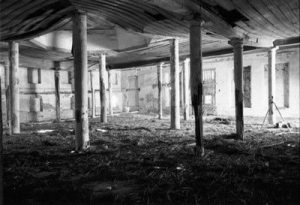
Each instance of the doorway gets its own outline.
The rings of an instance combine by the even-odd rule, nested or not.
[[[204,115],[216,115],[216,73],[215,69],[207,69],[203,71],[203,107]]]
[[[127,99],[126,106],[129,107],[130,111],[138,111],[139,107],[139,102],[138,104],[139,99],[139,95],[138,80],[138,76],[129,76],[128,79],[128,86],[126,90],[127,95]]]

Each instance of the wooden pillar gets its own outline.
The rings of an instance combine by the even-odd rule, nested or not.
[[[0,102],[0,133],[0,205],[3,205],[4,203],[3,198],[3,180],[4,182],[3,174],[4,170],[3,169],[3,128],[2,111],[2,102]],[[1,77],[0,79],[0,95],[2,98],[2,92],[1,81]]]
[[[106,94],[105,78],[106,66],[106,56],[105,54],[101,54],[100,58],[99,67],[99,77],[100,93],[101,111],[100,121],[104,123],[108,122],[107,121],[107,111]]]
[[[171,52],[170,59],[170,72],[171,78],[170,76],[171,90],[171,129],[180,129],[180,105],[179,76],[179,48],[178,39],[173,39],[171,40],[170,41],[170,54]]]
[[[189,95],[190,97],[189,88],[189,80],[188,76],[189,64],[189,59],[185,59],[184,61],[183,72],[182,71],[183,79],[183,98],[184,116],[184,120],[189,120]]]
[[[162,71],[163,63],[159,63],[159,65],[157,67],[157,73],[158,85],[157,83],[158,87],[158,118],[161,119],[162,119],[163,112],[162,109]]]
[[[75,74],[73,69],[73,73],[72,70],[69,74],[70,81],[71,85],[71,95],[72,93],[71,102],[71,107],[73,111],[73,116],[75,119],[75,76],[74,78]]]
[[[108,104],[109,114],[112,115],[113,115],[112,102],[112,90],[111,75],[111,70],[108,69],[107,71],[108,73],[108,88],[109,106]]]
[[[92,118],[95,118],[96,114],[95,113],[95,93],[93,77],[93,72],[91,69],[90,73],[90,77],[91,93],[91,98],[92,114]]]
[[[238,38],[234,38],[229,41],[229,44],[233,46],[234,56],[234,72],[235,92],[235,107],[236,123],[236,127],[237,139],[243,140],[244,128],[243,106],[243,39]]]
[[[203,102],[202,104],[203,95],[202,66],[202,54],[201,22],[200,20],[195,20],[190,22],[190,81],[191,95],[192,105],[194,110],[195,116],[195,134],[196,142],[195,153],[196,157],[204,155],[203,136]]]
[[[10,103],[11,109],[10,114],[11,112],[11,118],[10,116],[11,122],[12,132],[13,134],[20,133],[20,123],[19,110],[20,106],[19,97],[19,80],[18,76],[19,64],[19,44],[13,41],[9,43],[9,49],[10,79]]]
[[[4,203],[4,198],[3,185],[4,179],[3,175],[4,171],[3,166],[3,128],[2,111],[2,102],[0,102],[0,134],[0,205],[3,205]],[[1,81],[1,77],[0,79],[0,95],[2,98],[2,92]]]
[[[184,80],[183,76],[184,72],[183,74],[183,65],[181,71],[179,74],[179,79],[180,95],[180,110],[184,110],[184,91],[183,78]]]
[[[9,64],[7,63],[4,64],[5,72],[5,88],[6,104],[6,123],[8,127],[8,132],[10,136],[12,134],[11,123],[11,110],[10,97],[11,99],[10,94],[10,90],[9,81],[10,77],[9,72],[10,74],[9,69]]]
[[[278,47],[273,47],[275,48],[271,48],[268,53],[268,123],[273,125],[276,121],[276,117],[274,113],[274,106],[273,101],[275,98],[276,92],[276,49],[277,51]]]
[[[59,122],[61,121],[60,104],[60,62],[56,61],[54,62],[55,76],[55,89],[56,105],[56,121]]]
[[[88,111],[88,70],[87,47],[87,18],[86,14],[78,12],[74,12],[72,17],[73,25],[73,37],[74,59],[74,65],[75,71],[74,69],[75,99],[75,108],[76,136],[76,150],[83,150],[89,148],[89,134]]]

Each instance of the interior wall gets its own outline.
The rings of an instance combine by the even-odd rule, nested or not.
[[[40,121],[47,121],[56,119],[55,105],[54,70],[44,68],[53,64],[46,62],[40,70],[40,79],[36,76],[28,76],[28,68],[38,68],[39,58],[36,63],[31,57],[32,65],[29,60],[22,62],[22,56],[19,70],[20,92],[20,114],[21,122]],[[153,112],[157,113],[158,106],[157,101],[157,65],[140,68],[136,68],[124,70],[111,70],[112,90],[112,104],[114,112],[126,111],[126,107],[128,107],[128,99],[135,95],[128,96],[130,90],[128,80],[130,77],[137,76],[137,82],[136,89],[137,95],[136,110],[143,112]],[[208,57],[204,58],[203,65],[203,70],[212,69],[216,70],[216,115],[234,116],[235,110],[234,103],[233,58],[232,54],[215,57]],[[268,57],[267,51],[245,53],[243,59],[244,63],[244,67],[251,66],[251,107],[244,107],[245,116],[258,116],[262,117],[266,114],[268,107],[267,77]],[[287,107],[279,106],[280,111],[284,117],[299,117],[299,77],[299,47],[292,48],[282,48],[277,51],[276,60],[276,64],[288,64],[288,86],[288,105]],[[72,119],[74,114],[74,94],[72,86],[73,78],[68,72],[61,70],[60,75],[61,119]],[[170,111],[170,68],[169,64],[164,64],[162,71],[163,110],[167,115]],[[99,70],[98,65],[93,69],[93,85],[95,92],[95,101],[96,115],[100,115],[99,76]],[[2,109],[4,123],[6,120],[6,103],[5,70],[3,62],[0,66],[0,70],[2,94]],[[285,95],[282,88],[278,88],[277,94]],[[105,80],[106,88],[108,85],[108,77],[106,72]],[[91,86],[89,81],[89,97],[91,101]],[[282,87],[282,82],[277,81],[277,87]],[[179,70],[182,71],[182,63]],[[277,110],[274,114],[278,115]]]
[[[244,67],[250,66],[250,83],[251,87],[250,92],[250,100],[251,107],[244,107],[244,116],[255,116],[264,117],[268,109],[268,84],[267,73],[265,70],[268,65],[268,53],[266,49],[262,51],[258,52],[253,51],[244,53],[243,62]],[[229,54],[216,57],[206,57],[203,61],[203,70],[215,69],[216,73],[216,115],[232,116],[235,115],[234,75],[233,68],[234,67],[232,54]],[[128,77],[134,75],[138,76],[139,82],[139,110],[143,112],[157,112],[157,66],[150,66],[146,67],[122,70],[122,88],[123,96],[126,92]],[[288,63],[289,67],[289,75],[288,73],[289,82],[287,86],[289,91],[288,99],[289,103],[289,107],[278,107],[284,117],[299,117],[299,77],[299,47],[295,47],[293,48],[281,48],[277,51],[276,60],[276,64]],[[169,84],[170,74],[170,68],[168,64],[164,65],[162,77],[163,81],[163,108],[165,113],[169,113],[170,107],[170,88]],[[281,82],[277,81],[277,94],[282,92],[279,87]],[[180,67],[180,73],[182,68],[182,63]],[[126,106],[126,101],[122,103]],[[276,115],[279,115],[276,110]]]
[[[42,67],[37,66],[41,59],[36,59],[37,63],[32,57],[32,65],[27,59],[25,62],[21,61],[18,74],[19,74],[20,100],[20,121],[23,122],[51,121],[56,119],[56,103],[54,79],[55,71],[50,68],[54,65],[48,62],[47,65],[52,66],[47,68],[40,66]],[[61,119],[73,119],[75,106],[74,87],[74,82],[73,73],[65,70],[60,70],[60,103]],[[113,110],[118,113],[122,108],[122,99],[120,71],[111,70],[111,73],[113,82],[112,85],[112,100]],[[93,87],[95,91],[94,97],[95,103],[96,116],[100,116],[100,105],[99,82],[99,72],[98,67],[93,72]],[[4,125],[7,121],[6,107],[6,97],[5,93],[7,89],[5,86],[5,71],[4,62],[0,66],[0,71],[2,94],[2,108]],[[88,75],[88,82],[89,102],[92,98],[90,79],[90,75]],[[108,89],[108,77],[106,72],[105,81],[106,86]],[[91,116],[91,108],[90,103],[89,108],[89,112]],[[39,75],[37,70],[41,68],[40,73]],[[107,91],[107,100],[109,97]],[[22,56],[21,60],[25,59]],[[30,69],[35,71],[29,71]]]
[[[244,107],[244,116],[265,116],[268,109],[268,77],[265,69],[268,68],[268,52],[260,52],[258,53],[246,53],[243,58],[243,63],[244,67],[251,66],[251,108]],[[215,68],[217,81],[216,90],[216,99],[217,115],[225,115],[234,116],[235,109],[234,104],[233,55],[227,55],[226,56],[206,58],[204,60],[204,69]],[[288,63],[289,67],[289,82],[287,86],[289,91],[289,106],[287,107],[277,106],[284,117],[299,117],[299,47],[297,48],[282,48],[277,51],[276,60],[276,64]],[[282,82],[276,81],[276,95],[283,95],[283,90],[279,88]],[[279,115],[276,110],[276,115]]]
[[[148,66],[148,67],[128,69],[126,70],[122,70],[122,90],[124,102],[123,100],[124,107],[123,109],[125,112],[125,107],[128,106],[128,99],[130,90],[129,82],[129,78],[136,76],[138,81],[137,86],[138,100],[137,104],[138,108],[138,111],[148,113],[158,113],[158,87],[157,70],[157,66]],[[164,113],[170,113],[170,67],[168,64],[164,64],[162,70],[162,105]]]

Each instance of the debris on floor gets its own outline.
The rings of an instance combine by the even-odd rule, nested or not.
[[[98,118],[91,120],[91,146],[87,151],[78,153],[73,151],[75,146],[75,137],[73,132],[74,122],[69,122],[45,124],[38,124],[33,127],[26,124],[22,125],[23,134],[4,137],[4,187],[6,204],[22,204],[26,205],[37,204],[43,205],[58,204],[70,205],[111,204],[213,204],[297,204],[299,200],[300,180],[299,133],[296,128],[286,129],[260,129],[260,124],[245,124],[245,141],[234,140],[235,125],[224,123],[215,120],[204,124],[204,132],[205,156],[199,159],[194,157],[193,149],[195,145],[193,121],[182,121],[182,129],[175,131],[169,129],[169,123],[167,119],[159,120],[152,117],[132,114],[128,116],[114,116],[109,118],[109,122],[101,125]],[[48,130],[54,130],[53,132],[39,133],[34,132],[41,129]],[[99,128],[108,132],[98,132]]]
[[[292,127],[290,123],[286,122],[284,122],[280,121],[282,122],[278,122],[275,124],[275,128],[291,128]]]

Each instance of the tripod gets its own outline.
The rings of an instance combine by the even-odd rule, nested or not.
[[[280,116],[283,122],[285,121],[279,109],[274,101],[272,101],[272,105],[273,103]],[[261,126],[261,130],[262,129],[265,123],[265,121],[267,117],[270,112],[270,108],[268,108],[267,112],[264,118],[263,122]],[[289,125],[288,128],[290,131]]]

